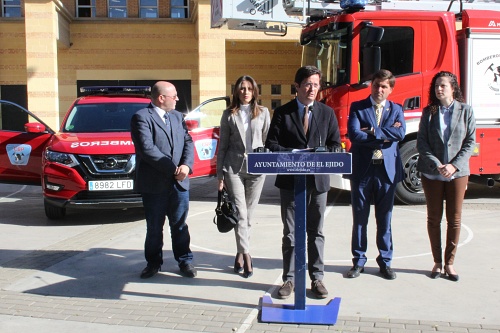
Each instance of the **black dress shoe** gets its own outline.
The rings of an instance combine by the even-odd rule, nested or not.
[[[385,279],[392,280],[396,279],[396,274],[391,268],[391,267],[386,266],[388,267],[382,267],[380,268],[380,272]]]
[[[244,267],[243,277],[248,278],[252,276],[253,274],[253,263],[250,254],[245,254],[243,255],[244,263]]]
[[[435,263],[435,264],[432,270],[431,271],[430,278],[433,279],[437,279],[441,277],[442,273],[442,267],[439,263]]]
[[[448,276],[448,279],[452,281],[457,282],[459,281],[459,275],[457,274],[453,274],[449,273],[449,269],[448,271],[446,264],[444,267],[444,272],[443,274]]]
[[[157,274],[160,269],[160,267],[158,266],[152,266],[148,265],[146,268],[145,267],[141,273],[140,278],[144,279],[153,277],[153,276]]]
[[[180,266],[180,271],[183,276],[192,278],[196,277],[197,273],[197,271],[193,264],[187,264],[185,265]]]
[[[243,253],[237,253],[235,259],[234,267],[233,269],[235,273],[242,273],[243,271]]]
[[[359,274],[364,272],[364,267],[362,266],[354,265],[347,273],[347,277],[350,278],[356,278],[360,276],[361,275]]]

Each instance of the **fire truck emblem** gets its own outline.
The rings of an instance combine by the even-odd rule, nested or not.
[[[13,165],[26,165],[28,164],[32,148],[30,145],[24,144],[7,144],[6,147],[7,154],[9,158],[10,163]]]
[[[500,64],[491,63],[491,65],[486,69],[485,74],[486,75],[491,76],[491,79],[487,81],[490,81],[488,85],[490,89],[496,92],[500,92]]]
[[[491,20],[488,25],[488,27],[498,27],[500,26],[500,22],[498,23],[493,20]]]
[[[213,139],[203,139],[205,140],[201,140],[195,141],[196,152],[197,152],[199,160],[209,160],[213,158],[215,154],[217,146],[217,140]]]

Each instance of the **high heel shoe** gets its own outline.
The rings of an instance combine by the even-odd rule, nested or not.
[[[248,278],[252,276],[253,274],[253,265],[252,260],[250,254],[244,254],[243,257],[244,261],[243,270],[244,268],[243,277]]]
[[[446,265],[444,267],[444,274],[447,275],[448,275],[449,280],[456,282],[459,281],[459,275],[457,274],[451,274],[448,269],[450,268]]]
[[[234,272],[238,274],[243,272],[243,265],[244,261],[243,254],[241,253],[237,253],[235,259],[234,268]]]
[[[435,264],[431,272],[430,277],[432,279],[436,279],[440,278],[442,273],[441,272],[442,270],[441,265],[439,265]]]

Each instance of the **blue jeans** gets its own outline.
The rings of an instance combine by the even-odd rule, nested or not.
[[[142,197],[147,225],[147,230],[145,244],[145,256],[148,266],[159,267],[163,264],[163,257],[162,253],[163,241],[163,229],[166,218],[168,216],[171,237],[173,254],[180,267],[191,263],[193,259],[193,254],[190,249],[190,234],[186,223],[189,207],[189,191],[183,189],[174,182],[168,188],[160,193],[142,193]]]

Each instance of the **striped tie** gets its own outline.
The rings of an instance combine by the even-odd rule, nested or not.
[[[376,104],[376,116],[377,126],[380,126],[380,122],[382,117],[383,106],[380,104]],[[383,158],[382,151],[377,149],[373,151],[373,159],[381,159]]]

